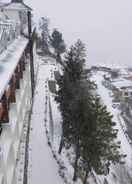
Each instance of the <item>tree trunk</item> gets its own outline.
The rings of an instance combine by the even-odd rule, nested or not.
[[[79,141],[78,141],[76,149],[76,157],[74,167],[74,172],[73,181],[76,181],[77,180],[77,176],[78,166],[79,152]]]
[[[90,172],[86,171],[84,179],[83,184],[87,184],[88,173]]]
[[[63,136],[62,134],[60,143],[58,153],[61,154],[64,143]]]
[[[61,58],[60,53],[57,53],[57,54],[56,58],[57,62],[61,64]]]

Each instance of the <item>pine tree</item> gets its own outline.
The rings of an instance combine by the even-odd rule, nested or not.
[[[84,184],[86,183],[88,175],[93,168],[97,174],[106,174],[106,171],[109,172],[110,164],[123,163],[123,159],[125,155],[120,154],[119,150],[120,148],[120,143],[116,141],[118,131],[114,128],[115,124],[112,120],[111,114],[107,111],[106,107],[101,104],[99,99],[94,97],[92,93],[96,89],[94,84],[84,77],[85,51],[85,47],[79,39],[76,44],[72,46],[65,56],[65,64],[63,76],[61,78],[58,82],[60,88],[59,89],[56,99],[59,103],[60,109],[62,116],[62,137],[59,152],[60,153],[63,146],[68,144],[68,147],[73,147],[75,151],[75,155],[74,172],[73,180],[76,181],[77,177],[78,170],[78,166],[81,166],[86,173],[84,180]]]
[[[75,85],[75,83],[80,81],[82,79],[84,71],[85,59],[85,45],[80,41],[82,40],[77,40],[77,42],[71,47],[69,51],[65,57],[64,63],[66,64],[65,70],[67,71],[69,76],[70,82],[73,82]]]
[[[62,125],[62,132],[63,132],[60,146],[59,153],[61,153],[61,150],[64,144],[64,143],[68,145],[68,147],[73,146],[75,149],[75,156],[74,173],[73,180],[75,181],[77,178],[77,174],[78,162],[80,155],[80,132],[84,115],[83,113],[85,113],[84,108],[82,108],[82,103],[85,107],[85,101],[91,97],[88,93],[88,88],[91,88],[92,84],[88,81],[84,80],[84,74],[85,54],[85,47],[83,43],[79,40],[78,40],[75,45],[72,46],[65,57],[65,64],[64,71],[63,75],[61,79],[58,83],[60,88],[58,95],[56,99],[59,102],[63,120]]]
[[[64,41],[62,37],[62,33],[61,33],[56,29],[54,29],[50,38],[51,44],[55,51],[56,58],[58,62],[61,62],[61,56],[60,55],[65,52],[66,48],[65,42]]]
[[[65,59],[64,63],[65,63],[63,76],[61,78],[58,82],[59,88],[59,90],[56,99],[59,104],[63,120],[62,125],[62,137],[59,152],[60,154],[63,146],[63,144],[65,142],[70,142],[68,139],[72,133],[71,130],[72,130],[71,122],[71,115],[72,107],[74,100],[75,94],[76,94],[78,90],[77,87],[79,84],[82,77],[84,61],[84,46],[83,44],[79,39],[76,44],[70,48],[65,57]],[[67,141],[63,141],[65,140],[63,139],[67,139]]]
[[[45,17],[42,17],[39,23],[39,28],[41,32],[41,42],[40,42],[42,50],[43,50],[44,54],[49,54],[49,46],[50,42],[49,27],[49,19]]]
[[[120,142],[117,142],[117,129],[114,128],[116,124],[112,121],[112,117],[110,113],[108,112],[107,111],[106,106],[105,106],[101,104],[99,99],[95,98],[94,102],[91,109],[91,120],[86,123],[82,132],[81,149],[81,157],[83,161],[83,166],[86,173],[84,181],[84,184],[86,184],[88,174],[89,174],[93,168],[97,174],[108,174],[110,169],[110,165],[112,164],[123,163],[123,159],[126,155],[120,154]],[[90,131],[88,131],[90,124],[94,125],[92,129],[90,128]]]
[[[68,132],[70,135],[70,126],[69,122],[70,122],[69,118],[70,118],[71,101],[73,97],[73,92],[72,90],[73,88],[71,83],[69,83],[69,78],[66,72],[65,73],[62,77],[61,75],[61,77],[59,81],[58,80],[59,89],[58,93],[56,97],[56,100],[59,104],[60,109],[63,121],[62,119],[62,134],[61,141],[59,149],[59,151],[57,152],[61,153],[62,148],[64,144],[64,142],[69,142],[67,141],[63,141],[68,138]]]
[[[76,181],[77,177],[78,166],[78,162],[81,155],[82,144],[82,137],[84,137],[83,132],[85,128],[89,128],[87,129],[87,133],[91,133],[90,132],[95,124],[91,124],[88,122],[91,122],[91,107],[92,97],[91,95],[88,91],[88,86],[86,86],[86,84],[82,82],[80,86],[76,95],[76,100],[74,100],[74,106],[72,110],[73,119],[72,120],[72,126],[73,130],[72,137],[71,141],[75,148],[75,158],[74,173],[73,180]],[[90,125],[88,126],[90,127],[86,127],[86,124]]]

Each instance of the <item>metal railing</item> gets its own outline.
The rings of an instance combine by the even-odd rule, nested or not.
[[[6,21],[4,22],[0,22],[0,55],[7,47],[7,46],[11,44],[20,33],[20,29],[18,25],[19,24],[13,24],[13,22]]]

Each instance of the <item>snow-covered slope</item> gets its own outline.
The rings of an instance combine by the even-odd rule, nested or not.
[[[98,89],[97,87],[97,92],[100,96],[103,104],[107,106],[107,110],[113,115],[113,121],[117,122],[116,123],[116,127],[119,131],[118,132],[118,140],[121,141],[121,149],[122,153],[127,154],[126,161],[125,165],[121,165],[113,166],[111,167],[111,171],[107,178],[109,183],[112,184],[131,184],[131,182],[132,182],[130,177],[131,173],[130,172],[132,168],[131,159],[132,161],[132,146],[130,145],[122,128],[120,120],[122,119],[120,115],[120,111],[118,109],[114,109],[112,106],[112,97],[109,96],[109,93],[110,91],[102,85],[103,78],[104,72],[97,72],[95,75],[94,73],[92,79],[96,82]]]

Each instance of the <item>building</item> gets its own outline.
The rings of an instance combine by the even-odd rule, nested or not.
[[[121,79],[113,80],[111,83],[111,88],[113,92],[114,96],[117,100],[124,101],[124,100],[132,98],[132,81],[122,78]]]
[[[31,27],[30,21],[31,15],[31,8],[24,4],[22,0],[12,0],[12,2],[7,4],[1,4],[0,7],[0,62],[0,184],[16,184],[16,174],[15,170],[18,157],[19,153],[19,146],[23,129],[24,124],[24,120],[26,113],[30,110],[32,103],[33,88],[34,84],[33,73],[34,69],[33,62],[33,47],[34,29],[30,29]]]

